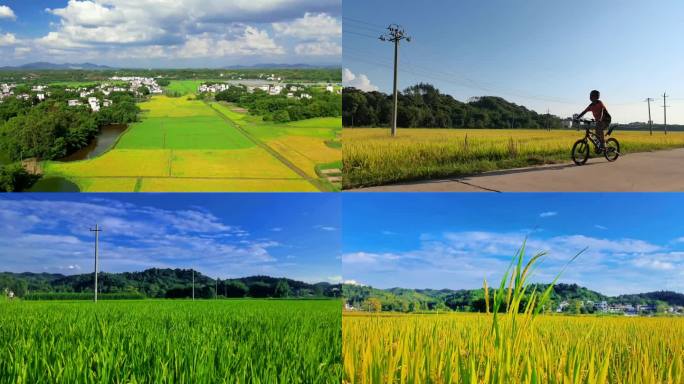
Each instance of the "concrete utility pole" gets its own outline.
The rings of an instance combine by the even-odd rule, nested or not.
[[[98,261],[99,257],[98,253],[99,243],[99,234],[102,230],[100,229],[98,224],[96,224],[95,228],[90,230],[91,232],[95,232],[95,242],[94,265],[94,302],[97,302],[98,292]]]
[[[392,137],[396,136],[397,126],[398,98],[398,92],[397,88],[398,78],[398,54],[399,44],[401,40],[411,41],[411,37],[407,36],[403,28],[395,23],[388,26],[388,32],[378,38],[382,41],[388,41],[394,43],[394,67],[393,90],[393,98],[394,102],[393,111],[393,118],[391,132]]]
[[[655,100],[651,98],[647,98],[646,100],[648,104],[648,111],[649,117],[648,121],[650,134],[651,136],[653,132],[652,131],[653,124],[651,116],[651,101],[653,101]]]
[[[664,132],[667,136],[667,108],[669,107],[666,102],[666,99],[668,96],[665,91],[665,93],[663,95],[663,106],[662,106],[664,110]]]
[[[550,128],[550,110],[551,109],[547,108],[546,119],[547,131],[548,131],[552,130]]]

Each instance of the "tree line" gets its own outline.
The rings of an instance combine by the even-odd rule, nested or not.
[[[327,283],[310,284],[290,279],[265,276],[255,276],[233,279],[214,279],[195,271],[194,276],[194,298],[213,298],[217,297],[236,298],[250,297],[255,298],[315,298],[340,297],[340,286]],[[110,298],[122,299],[131,298],[191,298],[193,294],[193,271],[188,269],[150,269],[140,272],[110,273],[100,273],[98,277],[98,293]],[[17,297],[37,300],[60,299],[92,299],[94,279],[93,273],[67,276],[59,274],[35,273],[0,273],[0,290],[12,291]]]
[[[546,114],[540,114],[525,107],[507,101],[501,97],[487,96],[474,98],[467,102],[458,101],[450,95],[444,94],[430,84],[420,83],[409,87],[398,94],[397,126],[407,128],[527,128],[531,129],[548,128],[562,128],[562,120],[557,116]],[[378,91],[367,92],[354,88],[344,88],[342,100],[343,108],[342,116],[344,127],[385,127],[391,125],[393,106],[392,96]]]
[[[312,98],[286,97],[288,86],[280,95],[270,95],[265,91],[257,89],[250,93],[245,86],[231,86],[226,90],[215,94],[215,100],[233,103],[248,110],[251,114],[263,117],[264,121],[273,121],[281,123],[320,117],[341,117],[342,109],[341,95],[309,87],[304,91],[296,91],[297,96],[303,92],[311,94]]]
[[[342,294],[348,304],[357,309],[374,312],[379,311],[405,312],[442,311],[478,312],[485,312],[486,308],[484,289],[462,290],[403,289],[405,288],[377,289],[369,286],[343,285]],[[567,301],[569,305],[566,312],[573,313],[593,313],[595,308],[582,304],[590,301],[597,303],[605,300],[608,304],[652,305],[672,305],[684,306],[684,294],[667,291],[662,291],[611,297],[574,284],[561,284],[554,285],[548,304],[547,311],[557,308],[561,302]],[[527,291],[543,292],[549,285],[546,284],[532,284]],[[523,298],[520,308],[525,308],[526,298]],[[505,304],[500,310],[506,312]]]

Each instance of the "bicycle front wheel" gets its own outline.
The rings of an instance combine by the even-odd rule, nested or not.
[[[572,152],[572,156],[573,162],[577,165],[584,165],[587,161],[589,157],[590,152],[590,148],[589,143],[585,140],[579,140],[573,145]]]
[[[605,143],[605,149],[604,154],[606,159],[610,162],[616,161],[620,154],[620,146],[618,141],[614,138],[609,138]]]

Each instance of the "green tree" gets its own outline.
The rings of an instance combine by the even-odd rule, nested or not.
[[[264,298],[269,297],[273,295],[273,290],[271,286],[267,283],[261,282],[254,282],[249,287],[249,296],[256,298]]]
[[[287,282],[284,279],[280,279],[276,285],[274,293],[275,297],[281,298],[285,298],[289,296],[290,294],[290,288]]]
[[[367,299],[365,305],[363,306],[369,310],[367,311],[374,312],[381,312],[382,310],[382,305],[381,301],[377,298],[371,298]]]
[[[7,192],[18,192],[29,188],[33,182],[35,178],[28,174],[21,164],[17,163],[13,163],[5,166],[0,166],[0,191]]]
[[[235,280],[237,281],[229,281],[225,283],[224,292],[226,297],[235,298],[241,298],[246,296],[249,292],[249,288],[243,282]]]

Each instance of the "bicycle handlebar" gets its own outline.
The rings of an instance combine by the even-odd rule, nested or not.
[[[591,119],[592,120],[586,119],[582,119],[574,118],[573,121],[574,122],[589,124],[591,124],[595,123],[595,120]]]

